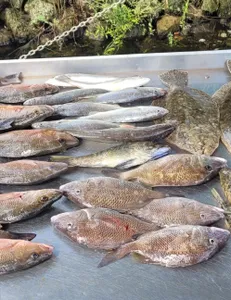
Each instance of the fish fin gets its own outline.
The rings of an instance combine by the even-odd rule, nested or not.
[[[1,83],[2,85],[15,84],[20,84],[22,81],[22,72],[18,72],[20,73],[17,73],[6,76],[5,77],[1,79]]]
[[[73,161],[75,158],[76,157],[68,156],[50,156],[50,159],[49,160],[53,162],[63,162],[67,163],[69,167],[73,167],[76,166]]]
[[[117,178],[119,179],[121,174],[122,173],[117,170],[109,169],[104,169],[100,172],[105,176],[110,177]]]
[[[135,233],[137,234],[132,235],[132,239],[135,240],[141,236],[143,234],[139,233]]]
[[[133,164],[135,160],[136,159],[131,159],[129,160],[128,160],[119,164],[115,166],[115,168],[123,170],[123,169],[127,169],[132,167],[134,166]]]
[[[129,128],[127,129],[131,128],[135,128],[136,126],[130,124],[124,123],[120,123],[119,126],[121,128]]]
[[[170,87],[174,86],[181,87],[185,88],[188,84],[188,72],[174,69],[163,73],[159,75],[160,80],[167,86]]]
[[[36,237],[36,234],[34,233],[22,233],[10,232],[9,230],[9,233],[13,239],[19,239],[31,241],[32,240]]]
[[[231,60],[227,60],[226,63],[227,68],[230,73],[231,73]]]
[[[5,120],[0,120],[0,131],[10,129],[12,128],[12,124],[15,120],[14,118],[10,118]]]
[[[97,267],[100,268],[110,264],[124,257],[130,253],[130,245],[134,243],[129,243],[124,245],[123,245],[117,249],[108,253],[104,256],[100,262]]]

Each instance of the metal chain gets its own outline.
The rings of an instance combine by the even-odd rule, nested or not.
[[[84,21],[80,23],[76,26],[74,26],[69,30],[62,33],[62,34],[57,36],[52,40],[47,41],[45,44],[41,45],[39,45],[36,49],[32,50],[30,50],[27,54],[23,55],[20,56],[19,59],[25,59],[29,57],[29,56],[33,56],[36,52],[44,50],[47,46],[51,46],[54,42],[57,42],[61,40],[65,37],[66,37],[71,33],[73,33],[79,29],[79,28],[84,27],[88,24],[92,23],[95,19],[102,17],[104,14],[108,12],[112,9],[119,5],[124,3],[126,1],[124,0],[119,0],[101,11],[101,12],[96,13],[94,16],[90,17]]]

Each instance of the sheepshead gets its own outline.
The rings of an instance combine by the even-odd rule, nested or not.
[[[21,233],[8,231],[2,230],[0,230],[0,239],[13,239],[26,240],[30,241],[34,239],[36,236],[36,234],[32,233]]]
[[[54,121],[49,121],[39,122],[32,124],[32,127],[36,129],[43,128],[61,130],[66,131],[73,135],[77,136],[76,133],[79,134],[79,132],[85,132],[85,131],[89,133],[93,131],[98,130],[97,131],[102,129],[115,128],[119,127],[119,125],[112,123],[102,121],[94,120],[90,120],[82,119],[83,118],[75,120],[76,119],[65,119]]]
[[[0,86],[3,86],[13,84],[20,84],[22,81],[22,74],[20,71],[19,73],[11,74],[4,77],[0,77]]]
[[[183,226],[170,227],[162,229],[158,231],[150,232],[144,234],[139,238],[136,241],[123,245],[116,250],[108,254],[103,258],[98,267],[102,267],[122,258],[131,253],[139,253],[140,261],[144,263],[156,264],[167,267],[185,267],[197,264],[207,260],[224,247],[229,238],[230,234],[228,230],[212,227],[189,225],[181,225]]]
[[[69,103],[61,105],[54,105],[53,107],[56,115],[64,117],[72,117],[76,116],[77,117],[86,116],[93,113],[109,111],[117,109],[121,107],[118,105],[102,104],[98,103],[86,102],[81,102],[79,103]]]
[[[101,207],[114,209],[122,211],[130,210],[142,207],[153,199],[164,198],[166,195],[160,192],[148,189],[137,183],[129,182],[107,177],[95,177],[84,180],[74,181],[61,186],[60,189],[63,194],[70,200],[78,205],[82,207]]]
[[[149,222],[152,222],[162,227],[166,226],[185,225],[209,225],[214,223],[224,218],[224,210],[220,208],[213,206],[204,204],[194,200],[180,197],[169,197],[161,199],[156,199],[147,204],[144,207],[128,212],[132,215]]]
[[[91,100],[98,103],[109,103],[114,104],[127,103],[131,103],[137,101],[154,100],[162,97],[166,95],[167,91],[161,88],[151,87],[139,87],[135,88],[130,88],[124,89],[120,91],[110,92],[100,95],[94,96]]]
[[[229,168],[224,168],[219,172],[220,182],[223,192],[227,201],[231,204],[231,169]]]
[[[31,160],[17,160],[9,162],[0,164],[0,184],[17,185],[28,185],[40,183],[47,181],[58,176],[68,170],[68,165],[64,163],[57,163],[41,161]]]
[[[139,76],[123,77],[114,77],[91,74],[77,73],[75,74],[66,74],[57,76],[47,81],[47,83],[52,84],[59,86],[73,87],[74,86],[83,89],[89,88],[93,88],[104,89],[108,91],[114,91],[123,89],[127,88],[138,87],[147,84],[151,79]]]
[[[36,98],[33,98],[29,99],[24,102],[24,105],[45,105],[43,104],[50,105],[54,105],[63,104],[80,100],[82,97],[93,96],[98,94],[102,94],[108,91],[105,91],[107,90],[94,88],[92,89],[75,89],[68,91],[61,92],[57,94],[51,95],[42,95],[39,97],[33,96]]]
[[[149,186],[189,186],[198,185],[208,181],[218,174],[219,170],[227,165],[227,161],[225,159],[217,157],[212,157],[203,155],[183,154],[177,154],[164,157],[157,160],[148,162],[134,169],[120,173],[108,170],[104,172],[105,174],[119,177],[120,179],[127,180],[136,180],[139,182]]]
[[[171,123],[167,124],[158,124],[150,126],[141,127],[127,126],[121,126],[117,128],[99,129],[89,130],[85,129],[81,130],[82,129],[75,130],[73,134],[77,137],[82,138],[93,140],[111,141],[126,142],[145,141],[150,140],[155,141],[166,138],[170,134],[175,130],[177,124]],[[95,122],[98,120],[90,120]],[[83,118],[84,121],[88,121],[87,120]],[[114,124],[116,123],[111,123]]]
[[[79,167],[102,168],[108,168],[127,169],[135,166],[140,165],[150,160],[159,158],[169,154],[171,150],[170,146],[158,144],[153,142],[131,142],[113,147],[99,152],[84,156],[77,157],[65,156],[51,156],[51,161],[59,161],[67,163],[70,167],[74,167],[79,166]]]
[[[142,221],[132,216],[126,215],[113,210],[102,208],[91,208],[87,209],[83,209],[78,211],[64,213],[51,217],[51,223],[55,228],[73,241],[87,246],[87,247],[95,249],[114,249],[127,242],[130,242],[135,236],[143,233],[160,229],[159,227],[153,224]]]
[[[33,97],[51,94],[59,92],[59,88],[55,86],[48,84],[40,84],[28,85],[24,85],[18,84],[20,85],[14,85],[4,86],[0,87],[0,102],[5,103],[13,104],[14,103],[22,103],[28,99]]]
[[[28,157],[38,155],[43,155],[47,154],[66,150],[68,148],[73,147],[79,144],[79,140],[68,133],[51,129],[34,129],[32,130],[17,130],[0,134],[0,157],[18,158],[23,157]]]
[[[8,124],[8,127],[5,126],[5,129],[20,128],[24,128],[30,126],[33,122],[37,122],[41,121],[50,116],[54,114],[54,110],[52,107],[44,105],[38,106],[32,106],[28,107],[16,105],[0,105],[0,122],[5,122],[5,124]]]
[[[13,192],[4,194],[0,194],[0,224],[8,223],[12,223],[27,219],[33,217],[37,215],[41,212],[48,208],[56,201],[62,197],[62,193],[58,190],[52,189],[45,189],[41,190],[34,190],[22,192]]]
[[[137,107],[125,108],[121,108],[116,110],[104,112],[99,112],[95,114],[85,117],[86,119],[103,120],[109,122],[121,123],[138,122],[150,121],[152,120],[161,118],[165,116],[168,112],[168,110],[164,108],[156,106],[135,106]]]
[[[52,257],[53,251],[53,247],[48,245],[21,240],[0,239],[0,275],[30,268],[43,262],[43,261],[47,260]]]
[[[188,79],[188,73],[183,71],[176,70],[172,70],[160,75],[161,81],[170,88],[166,98],[166,105],[163,106],[170,112],[164,117],[164,122],[170,120],[177,120],[178,125],[175,131],[169,136],[167,140],[182,149],[194,154],[200,154],[211,155],[215,151],[219,144],[220,135],[219,122],[219,111],[217,105],[214,103],[209,95],[201,91],[187,87]],[[160,104],[154,101],[152,105],[158,105]]]

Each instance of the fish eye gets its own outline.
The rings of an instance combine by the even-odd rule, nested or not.
[[[46,196],[42,196],[44,197],[41,197],[41,201],[45,202],[49,200],[50,199]]]
[[[200,217],[203,218],[206,216],[202,213],[201,215],[200,213]]]
[[[70,230],[72,229],[72,224],[70,223],[67,224],[67,229]]]
[[[39,258],[39,254],[35,252],[36,253],[32,253],[31,256],[31,257],[33,260],[37,260]]]
[[[76,190],[76,194],[80,194],[80,190]]]
[[[205,165],[205,169],[208,171],[211,171],[213,169],[211,165]]]
[[[61,138],[58,140],[60,143],[65,143],[66,142],[65,139]]]
[[[214,239],[209,239],[209,243],[212,244],[215,242]]]

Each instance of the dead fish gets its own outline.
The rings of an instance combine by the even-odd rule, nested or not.
[[[141,127],[127,126],[121,126],[117,128],[99,129],[94,128],[94,130],[80,129],[74,130],[73,134],[77,137],[82,138],[93,140],[112,141],[125,142],[146,141],[150,140],[155,141],[166,138],[170,134],[175,130],[177,124],[171,123],[167,124],[160,124],[149,126]],[[90,121],[96,121],[100,122],[101,121],[95,120]],[[84,121],[88,121],[87,120],[83,118]],[[115,122],[111,124],[116,124]]]
[[[22,74],[20,71],[19,73],[11,74],[4,77],[0,78],[0,85],[5,86],[5,85],[16,84],[20,84],[22,81]]]
[[[32,130],[17,130],[0,134],[0,157],[4,157],[15,158],[43,155],[56,152],[63,151],[71,147],[78,145],[79,143],[78,139],[74,137],[68,133],[51,129],[36,129]]]
[[[0,239],[0,275],[30,268],[43,262],[43,261],[48,260],[52,256],[54,247],[46,245],[22,240]]]
[[[22,103],[28,99],[33,97],[46,95],[56,93],[59,91],[59,88],[55,86],[48,84],[40,84],[28,85],[24,85],[18,84],[20,85],[12,85],[4,86],[0,87],[0,102],[5,103],[13,104],[14,103]]]
[[[0,132],[3,131],[5,131],[12,128],[12,125],[14,121],[14,118],[10,118],[5,120],[0,120]]]
[[[40,95],[40,97],[34,96],[36,98],[33,98],[29,99],[24,102],[24,105],[44,105],[44,104],[48,105],[52,105],[63,104],[80,100],[82,97],[93,96],[98,94],[102,94],[108,91],[103,89],[92,88],[88,89],[74,89],[69,91],[61,92],[57,94],[53,95]]]
[[[214,223],[225,217],[223,209],[213,206],[204,204],[194,200],[181,197],[169,197],[161,199],[156,199],[147,204],[143,207],[129,212],[131,214],[146,221],[155,223],[157,225],[162,227],[166,226],[185,225],[209,225]]]
[[[98,249],[114,249],[127,242],[131,241],[136,236],[143,233],[160,229],[159,227],[153,224],[142,221],[134,217],[111,210],[103,208],[91,208],[87,209],[83,209],[78,211],[63,213],[52,217],[51,222],[53,226],[67,237],[73,241],[86,246],[89,248]]]
[[[201,91],[187,87],[188,79],[188,73],[180,70],[172,70],[162,74],[159,76],[162,82],[170,88],[170,89],[167,95],[165,105],[162,105],[170,112],[164,117],[163,122],[165,122],[173,119],[177,121],[178,125],[175,131],[167,139],[170,143],[174,144],[180,148],[194,154],[200,154],[211,155],[215,151],[219,144],[220,135],[219,122],[219,113],[217,105],[214,103],[209,95]],[[153,105],[159,105],[154,100]]]
[[[26,240],[30,241],[34,239],[36,236],[36,234],[32,233],[21,233],[8,231],[2,230],[0,230],[0,239],[13,239]]]
[[[89,88],[93,88],[104,89],[110,91],[114,91],[123,89],[127,88],[138,87],[147,84],[151,79],[139,76],[123,77],[110,77],[102,75],[90,74],[77,73],[75,74],[66,74],[57,76],[53,79],[48,80],[47,83],[52,84],[59,86],[66,86],[72,87],[74,86],[83,89]]]
[[[160,192],[148,189],[139,184],[116,179],[107,177],[94,177],[89,179],[70,182],[60,187],[61,192],[70,200],[78,205],[82,207],[101,207],[114,209],[124,211],[141,207],[152,200],[165,197],[165,194]]]
[[[231,60],[227,60],[226,63],[227,67],[229,72],[231,73]]]
[[[136,101],[147,100],[154,100],[162,97],[166,95],[167,91],[161,88],[151,87],[139,87],[135,88],[130,88],[124,89],[120,91],[110,92],[100,95],[98,95],[92,98],[93,101],[99,103],[110,103],[114,104],[127,103],[131,103]]]
[[[80,167],[101,168],[108,168],[127,169],[135,166],[140,165],[150,160],[159,158],[169,154],[171,150],[170,146],[158,144],[153,142],[132,142],[110,148],[99,152],[84,156],[77,157],[65,156],[50,156],[51,161],[66,162],[70,167],[74,167],[78,166]]]
[[[139,182],[152,187],[157,186],[189,186],[198,185],[208,181],[218,174],[219,170],[227,165],[227,161],[225,159],[217,157],[211,157],[203,155],[183,154],[177,154],[164,157],[157,160],[148,162],[134,169],[121,173],[115,172],[109,170],[102,172],[108,175],[119,177],[120,179],[127,180],[136,180]]]
[[[76,136],[76,132],[77,134],[80,132],[85,132],[85,131],[89,133],[93,131],[98,130],[112,128],[118,128],[119,126],[120,125],[114,123],[95,120],[93,120],[81,119],[83,118],[75,120],[76,119],[65,119],[54,121],[48,121],[33,123],[31,127],[37,129],[42,128],[53,129],[66,131]]]
[[[221,186],[225,196],[226,200],[231,204],[231,169],[229,168],[224,168],[219,172],[220,182]]]
[[[104,112],[99,112],[89,116],[85,117],[86,119],[103,120],[105,121],[118,123],[141,122],[149,121],[161,118],[165,116],[168,112],[169,111],[164,108],[163,108],[156,106],[135,106],[137,107],[126,108],[122,108],[115,110]]]
[[[64,163],[57,163],[41,161],[31,160],[17,160],[9,162],[0,164],[0,184],[19,185],[28,185],[41,183],[49,180],[58,176],[68,170],[68,165]]]
[[[18,128],[22,128],[29,127],[33,122],[37,122],[41,121],[50,116],[54,114],[54,109],[51,107],[46,105],[36,106],[32,106],[28,107],[16,105],[0,105],[0,124],[4,123],[6,127],[6,129]]]
[[[170,227],[162,229],[158,231],[150,232],[144,234],[139,238],[136,241],[123,245],[116,250],[108,254],[103,258],[98,267],[102,267],[122,258],[131,253],[135,253],[139,254],[141,263],[145,263],[156,264],[167,267],[185,267],[197,264],[207,260],[224,247],[229,238],[230,234],[228,230],[212,227],[189,225],[181,225],[183,226]]]
[[[80,102],[76,103],[69,103],[61,105],[54,105],[53,107],[56,115],[64,117],[72,117],[76,116],[77,117],[86,116],[93,113],[109,111],[118,109],[121,106],[117,105],[104,104],[89,102]]]
[[[58,190],[52,189],[45,189],[41,190],[34,190],[22,192],[13,192],[4,194],[0,194],[0,222],[1,224],[18,222],[19,221],[28,219],[37,215],[48,208],[56,201],[62,197],[62,193]]]

